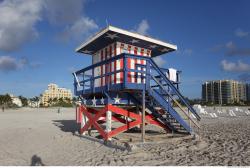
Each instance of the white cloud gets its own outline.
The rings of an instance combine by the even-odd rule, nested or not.
[[[52,25],[58,25],[73,24],[76,20],[80,19],[81,16],[83,12],[83,6],[84,1],[82,0],[45,0],[45,4],[44,5],[46,12],[47,17],[49,21]]]
[[[245,31],[241,30],[243,29],[238,28],[235,32],[235,35],[238,37],[245,37],[249,35],[249,32]]]
[[[225,55],[230,56],[250,56],[250,47],[239,47],[234,43],[231,41],[227,42],[227,43],[222,45],[222,44],[217,45],[211,49],[214,52],[219,52],[221,51],[225,53]]]
[[[143,19],[138,25],[138,27],[137,25],[135,31],[140,34],[145,35],[149,34],[148,33],[148,31],[150,27],[147,20],[145,19]]]
[[[59,39],[66,41],[72,39],[77,40],[81,39],[85,39],[89,36],[92,31],[97,29],[98,27],[98,25],[91,19],[86,17],[82,17],[73,24],[69,26],[66,27],[64,31],[60,34]]]
[[[14,71],[22,68],[27,64],[27,60],[25,59],[23,59],[19,60],[19,61],[12,57],[8,56],[1,56],[0,59],[0,71],[7,72]]]
[[[233,72],[246,72],[250,71],[250,65],[242,62],[243,61],[239,60],[236,62],[230,62],[226,60],[222,60],[221,62],[221,66],[224,71]]]
[[[81,0],[37,0],[5,0],[0,3],[0,51],[14,51],[19,49],[29,42],[35,39],[40,35],[36,28],[37,23],[42,20],[48,20],[52,26],[57,26],[59,31],[58,35],[62,35],[61,39],[75,39],[78,37],[86,38],[91,31],[97,29],[98,27],[94,20],[84,15],[84,9],[83,11],[85,1]]]
[[[156,56],[158,57],[154,57],[153,59],[158,66],[161,67],[167,62],[160,56]]]
[[[57,34],[58,39],[62,40],[63,41],[86,39],[94,30],[98,29],[98,25],[96,24],[94,20],[84,15],[84,9],[83,11],[85,1],[81,0],[73,0],[75,1],[67,0],[46,0],[45,7],[46,12],[47,10],[47,16],[49,21],[51,25],[55,25],[61,27],[63,26],[62,31]]]
[[[41,15],[42,5],[42,1],[38,0],[28,0],[24,1],[20,0],[7,0],[0,3],[0,50],[5,51],[13,51],[20,48],[21,47],[26,43],[34,39],[38,36],[38,32],[35,28],[35,24],[39,21],[41,20],[40,13]]]
[[[231,41],[227,43],[226,43],[225,47],[226,51],[225,49],[225,54],[229,56],[250,56],[250,49],[249,47],[245,48],[240,48],[237,46]]]
[[[26,58],[24,57],[18,60],[16,58],[9,56],[0,56],[0,71],[5,72],[15,71],[18,70],[25,68],[23,67],[33,68],[31,69],[39,68],[42,64],[38,62],[31,62]]]

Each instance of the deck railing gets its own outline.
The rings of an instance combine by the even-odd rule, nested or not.
[[[148,68],[146,66],[148,61],[152,58],[140,56],[128,54],[120,54],[120,55],[113,57],[98,63],[93,64],[87,67],[77,71],[73,73],[75,81],[74,80],[74,85],[75,95],[78,95],[88,93],[95,93],[103,89],[108,90],[116,88],[120,89],[124,88],[137,89],[144,89],[146,83],[147,86],[151,85],[154,88],[153,84],[147,83],[150,82],[146,80],[146,74],[148,74],[152,75],[152,71],[149,69],[153,67],[152,66],[151,64]],[[122,60],[122,65],[120,66],[124,68],[118,70],[116,69],[110,72],[106,72],[100,75],[94,75],[94,72],[95,68],[96,68],[109,65],[109,66],[117,60]],[[134,69],[128,68],[128,59],[134,59],[134,60],[138,59],[146,62],[146,64],[140,64],[136,63]],[[132,74],[130,73],[135,73],[135,78],[139,78],[144,82],[138,83],[132,82],[128,80],[129,76],[128,74]],[[114,75],[118,73],[122,73],[120,79],[121,77],[121,82],[119,83],[112,83],[111,78]],[[179,86],[179,80],[181,71],[177,71],[177,80],[176,82],[172,82],[177,88],[178,90]],[[102,79],[106,80],[105,85],[97,86],[95,86],[95,82],[99,79],[99,80]],[[168,73],[168,69],[163,68],[159,68],[165,73]]]
[[[125,89],[153,90],[162,96],[166,102],[174,102],[180,110],[188,119],[190,123],[189,122],[190,127],[192,122],[194,126],[199,127],[198,123],[191,117],[191,113],[195,116],[197,120],[200,120],[200,116],[196,112],[185,98],[180,94],[178,87],[179,81],[173,82],[168,79],[166,75],[166,69],[159,68],[155,62],[151,58],[147,57],[139,56],[128,54],[120,54],[120,55],[110,58],[106,60],[89,66],[74,73],[73,72],[74,78],[75,95],[81,96],[80,95],[97,93],[105,91],[106,92],[116,89],[119,91]],[[128,68],[128,59],[140,60],[144,60],[144,64],[135,64],[134,69]],[[110,69],[101,75],[94,74],[95,68],[104,66],[107,65]],[[111,64],[118,60],[122,60],[122,68],[118,70],[114,68],[114,70],[110,71]],[[120,83],[112,83],[111,76],[118,73],[122,73],[121,76],[122,79]],[[135,78],[141,78],[141,83],[133,83],[128,80],[129,76],[133,71]],[[95,81],[99,79],[105,79],[105,86],[95,86]],[[181,103],[186,107],[187,107],[187,111],[179,104]],[[177,70],[178,74],[181,72]],[[177,79],[180,77],[178,75]],[[178,99],[180,103],[177,100]]]

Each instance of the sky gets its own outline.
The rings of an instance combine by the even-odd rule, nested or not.
[[[183,95],[192,98],[201,98],[201,84],[207,80],[232,79],[250,82],[250,0],[202,0],[129,0],[125,1],[117,0],[15,0],[0,0],[0,94],[10,93],[16,95],[22,95],[28,97],[39,96],[47,87],[48,83],[56,83],[61,87],[65,87],[73,90],[73,79],[72,72],[83,68],[91,64],[91,57],[87,55],[76,53],[74,49],[96,32],[106,27],[107,23],[123,29],[136,31],[141,34],[147,35],[177,45],[178,50],[161,56],[155,59],[159,66],[167,68],[175,68],[182,71],[180,88]]]

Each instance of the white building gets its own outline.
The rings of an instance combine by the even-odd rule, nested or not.
[[[22,107],[22,103],[20,99],[17,97],[11,94],[10,93],[11,100],[12,98],[12,103],[18,106],[18,107]]]

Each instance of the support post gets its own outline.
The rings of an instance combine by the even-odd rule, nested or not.
[[[106,133],[108,134],[112,129],[112,113],[109,109],[106,113]],[[107,140],[110,140],[110,138],[107,138]]]
[[[80,120],[81,123],[81,130],[83,128],[88,121],[88,119],[83,113],[82,107],[83,109],[82,104],[79,109],[79,113],[80,115],[79,114],[80,117],[81,122]],[[85,135],[86,133],[87,132],[82,132],[81,135]]]
[[[136,104],[136,114],[142,115],[140,111],[139,110],[139,106],[140,105]],[[140,129],[140,126],[142,125],[135,126],[138,127],[136,128]]]
[[[141,134],[142,132],[142,138],[141,136],[143,144],[145,141],[145,87],[142,92],[142,116],[141,114],[142,120],[142,127],[141,132],[142,130]]]
[[[189,121],[189,125],[190,129],[192,128],[191,123],[191,114],[189,108],[188,110]],[[190,131],[191,133],[191,130]]]

